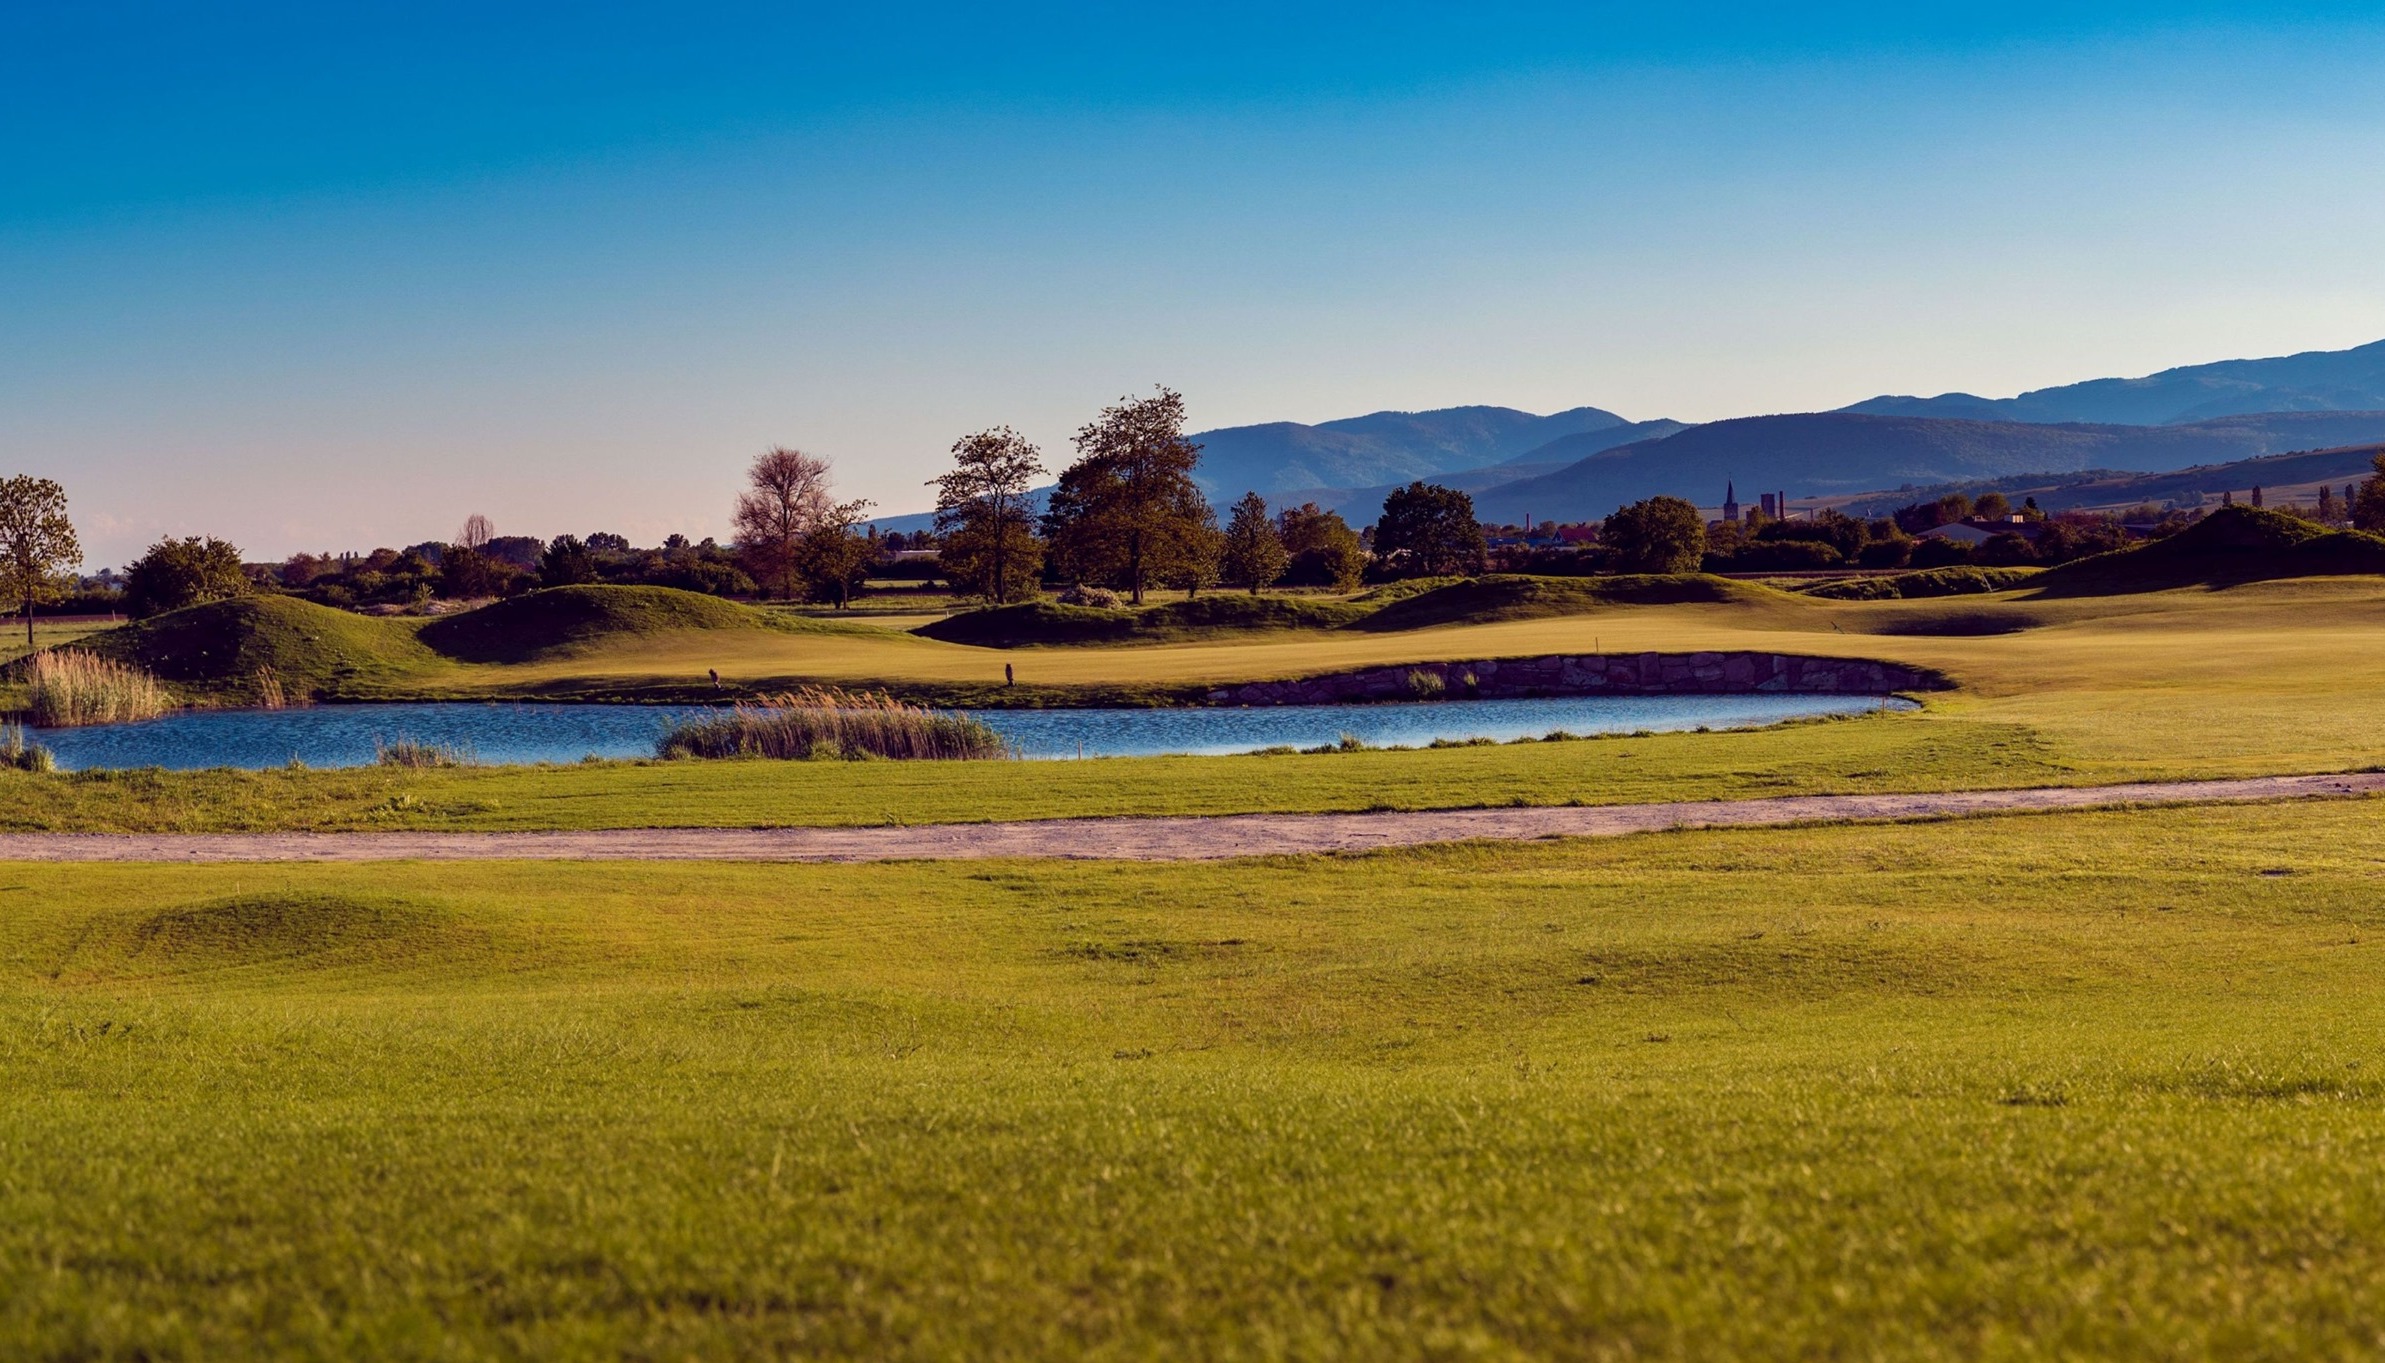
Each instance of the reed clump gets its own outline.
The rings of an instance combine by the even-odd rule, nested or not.
[[[417,770],[461,767],[476,765],[474,752],[459,745],[428,742],[402,737],[390,742],[376,741],[376,766]]]
[[[80,650],[48,650],[33,656],[25,669],[30,691],[29,714],[36,727],[70,727],[134,722],[158,717],[175,708],[161,682],[138,667]]]
[[[47,748],[30,740],[22,726],[13,722],[0,722],[0,768],[47,774],[56,770],[55,755]]]
[[[1014,755],[997,731],[974,717],[909,704],[879,693],[850,693],[834,688],[807,688],[738,705],[729,711],[680,721],[657,744],[658,757],[820,759],[967,760],[996,759]]]
[[[259,708],[268,711],[278,711],[288,708],[304,708],[308,702],[304,692],[293,695],[285,688],[279,675],[272,666],[260,664],[255,670],[253,677],[253,688]]]

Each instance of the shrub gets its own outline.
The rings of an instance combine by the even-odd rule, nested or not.
[[[1413,669],[1406,676],[1406,685],[1411,695],[1418,700],[1434,700],[1442,698],[1447,689],[1445,679],[1441,673],[1422,669]]]
[[[1839,551],[1828,543],[1812,540],[1753,541],[1724,560],[1724,570],[1746,572],[1815,570],[1838,566],[1843,560]]]
[[[978,760],[1011,757],[1011,747],[989,726],[974,717],[912,705],[875,693],[849,693],[833,688],[807,688],[700,718],[681,720],[656,745],[659,757],[814,759]]]
[[[1057,602],[1063,605],[1102,609],[1118,609],[1123,603],[1119,594],[1106,588],[1078,584],[1063,590],[1056,598]]]
[[[0,722],[0,767],[36,773],[48,773],[56,770],[55,757],[49,749],[31,741],[20,724]]]
[[[1926,569],[1967,564],[1972,559],[1972,550],[1966,543],[1944,536],[1926,536],[1917,540],[1908,561],[1914,569]]]
[[[27,667],[32,722],[38,727],[66,727],[133,722],[154,718],[173,708],[164,688],[152,675],[137,667],[78,650],[53,650],[34,655]]]
[[[1990,568],[1958,566],[1893,575],[1824,583],[1805,589],[1805,595],[1826,599],[1855,601],[1932,598],[1990,593],[2008,590],[2033,580],[2040,570],[2024,567]]]
[[[1857,555],[1857,562],[1865,568],[1899,568],[1909,564],[1913,550],[1913,540],[1902,538],[1883,538],[1866,543]]]
[[[213,538],[189,537],[181,540],[163,539],[153,545],[127,569],[126,608],[137,619],[197,604],[248,594],[253,588],[236,545]]]

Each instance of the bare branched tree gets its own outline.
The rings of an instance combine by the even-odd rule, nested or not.
[[[475,513],[467,518],[459,532],[455,543],[463,547],[477,551],[484,550],[494,536],[494,527],[487,516]]]
[[[803,542],[838,510],[830,495],[831,467],[829,460],[784,447],[775,447],[756,457],[748,471],[748,490],[739,495],[733,512],[733,526],[740,556],[757,582],[776,587],[781,597],[794,597]]]

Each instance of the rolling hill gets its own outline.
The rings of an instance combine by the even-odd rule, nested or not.
[[[2230,360],[2176,368],[2133,379],[2106,378],[2037,390],[2002,400],[1957,392],[1933,397],[1881,396],[1841,409],[1855,414],[2035,423],[2176,424],[2251,413],[2385,410],[2385,340],[2342,351],[2315,351],[2274,358]]]

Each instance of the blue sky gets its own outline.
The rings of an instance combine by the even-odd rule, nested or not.
[[[1106,400],[1169,382],[1204,426],[1481,402],[1692,419],[1835,406],[1883,391],[2013,390],[2218,358],[2343,346],[2385,337],[2385,261],[2373,247],[2385,195],[2385,28],[2356,6],[1463,6],[957,7],[17,4],[0,9],[0,465],[65,481],[95,563],[122,562],[159,533],[227,534],[257,557],[444,537],[476,510],[509,532],[720,533],[742,463],[771,442],[831,455],[849,492],[910,511],[953,438],[1008,421],[1064,459],[1067,433]]]

